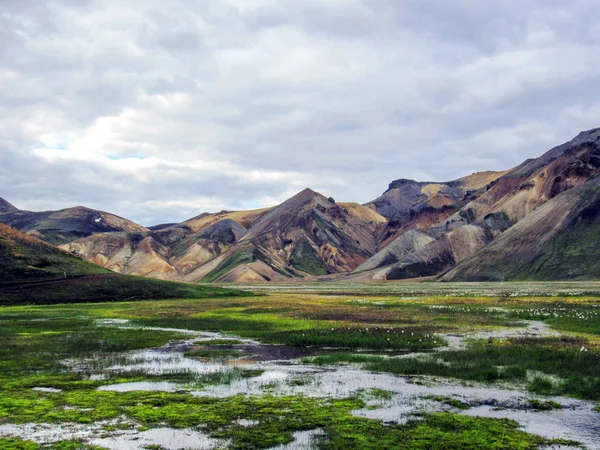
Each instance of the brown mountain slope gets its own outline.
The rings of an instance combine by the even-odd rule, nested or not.
[[[375,247],[374,230],[386,220],[374,212],[355,204],[339,204],[309,189],[305,189],[260,217],[214,269],[204,275],[206,281],[235,281],[241,276],[255,281],[261,278],[265,281],[284,280],[291,277],[306,276],[316,276],[349,271],[356,267],[374,253]]]
[[[173,226],[154,231],[139,233],[104,233],[77,240],[61,246],[66,250],[85,259],[120,273],[164,279],[188,279],[193,282],[199,280],[185,276],[191,272],[217,257],[239,238],[245,231],[244,227],[228,219],[214,223],[196,234],[185,226]]]
[[[221,212],[214,214],[205,213],[178,225],[161,227],[140,233],[104,233],[77,240],[63,246],[66,250],[117,272],[159,278],[192,281],[283,281],[295,277],[322,275],[352,270],[375,252],[375,230],[387,220],[369,207],[353,203],[338,203],[313,191],[306,189],[278,206],[254,211]]]
[[[146,228],[133,222],[113,214],[80,206],[56,211],[35,212],[13,209],[15,210],[0,211],[0,222],[22,231],[33,235],[50,243],[58,245],[83,237],[98,233],[117,231],[136,232],[145,232]]]
[[[571,189],[552,199],[513,226],[495,241],[458,265],[442,277],[442,281],[470,281],[531,280],[595,279],[600,277],[600,193],[600,176],[595,176],[581,186]]]
[[[400,179],[391,183],[387,191],[378,198],[365,204],[390,220],[388,224],[380,229],[377,236],[378,242],[378,250],[385,248],[397,238],[407,231],[412,229],[425,230],[449,217],[469,202],[483,193],[488,185],[504,175],[507,171],[501,172],[488,171],[476,173],[453,181],[445,182],[417,182],[412,180]]]
[[[392,264],[383,271],[379,271],[373,276],[391,279],[398,279],[433,275],[443,272],[485,246],[504,231],[553,197],[585,182],[596,173],[600,164],[600,130],[596,129],[581,133],[572,141],[552,149],[540,157],[528,161],[496,178],[479,177],[477,191],[471,191],[471,200],[455,213],[438,223],[423,230],[428,236],[437,237],[436,242],[428,244],[425,248],[415,249],[413,254],[407,255]],[[378,253],[372,258],[376,261],[381,260],[383,256]],[[401,237],[410,223],[397,232]],[[395,245],[390,245],[383,250],[384,255],[387,248],[394,249]],[[487,185],[480,184],[491,179]]]
[[[245,228],[249,228],[253,224],[272,208],[264,208],[262,209],[243,211],[222,211],[218,213],[204,213],[191,219],[185,221],[180,224],[196,232],[201,230],[219,221],[227,219],[231,220],[239,224]]]

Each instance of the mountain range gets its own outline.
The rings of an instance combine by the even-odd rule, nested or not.
[[[284,282],[298,280],[376,281],[431,277],[446,281],[587,279],[600,277],[598,226],[600,214],[600,128],[582,132],[572,140],[510,170],[481,172],[448,182],[421,182],[405,179],[394,180],[381,196],[365,204],[337,202],[307,188],[277,206],[257,210],[204,213],[180,223],[145,227],[113,214],[80,206],[59,211],[33,212],[21,210],[0,198],[0,222],[60,248],[83,259],[119,273],[176,281],[231,282]]]

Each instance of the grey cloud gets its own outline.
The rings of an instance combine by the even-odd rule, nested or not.
[[[431,0],[352,0],[288,2],[280,0],[174,1],[167,6],[157,0],[127,2],[58,0],[45,2],[7,0],[3,2],[0,23],[0,195],[20,207],[35,209],[56,208],[83,204],[114,212],[146,224],[183,220],[204,210],[258,207],[276,202],[308,185],[338,199],[366,202],[380,194],[391,180],[402,177],[446,181],[478,170],[506,169],[573,137],[580,130],[595,127],[599,116],[600,28],[596,23],[600,8],[596,0],[557,1],[533,0],[486,2]]]

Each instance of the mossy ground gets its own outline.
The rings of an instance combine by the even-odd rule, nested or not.
[[[301,396],[239,395],[223,398],[197,397],[185,392],[117,392],[96,390],[102,384],[138,381],[170,381],[196,386],[230,382],[232,377],[254,376],[258,373],[213,374],[202,377],[181,373],[152,376],[144,373],[116,372],[103,381],[92,381],[85,369],[74,372],[64,361],[98,359],[112,355],[117,360],[124,351],[160,346],[170,341],[190,337],[176,332],[99,325],[98,319],[128,319],[135,325],[219,331],[272,343],[343,347],[345,352],[317,357],[317,363],[353,362],[370,369],[402,374],[419,373],[488,381],[503,380],[522,382],[527,370],[553,375],[570,384],[550,385],[550,391],[593,399],[598,380],[597,310],[593,299],[562,299],[560,305],[545,299],[483,298],[430,298],[406,300],[393,297],[369,297],[298,295],[279,295],[266,297],[151,301],[138,303],[83,304],[50,306],[4,307],[0,311],[0,423],[95,423],[112,420],[124,420],[124,425],[142,428],[165,426],[176,428],[197,428],[214,438],[223,438],[231,448],[263,448],[291,442],[295,431],[323,429],[318,445],[325,449],[368,448],[432,449],[465,448],[532,449],[546,443],[544,439],[525,433],[512,421],[468,417],[450,413],[427,414],[405,425],[392,425],[352,415],[353,410],[365,407],[366,397],[358,395],[343,399],[315,398]],[[495,340],[473,343],[468,349],[436,354],[444,364],[349,352],[358,349],[380,351],[428,350],[445,343],[434,333],[454,333],[513,327],[530,316],[577,335],[565,338]],[[16,439],[0,438],[0,448],[37,449],[40,445]],[[47,448],[68,449],[87,449],[82,442],[63,442]],[[377,389],[367,394],[370,398],[385,401],[391,394]],[[550,307],[567,308],[568,313],[545,315]],[[56,388],[61,392],[38,392],[34,387]],[[538,381],[532,389],[542,391],[549,387]],[[208,345],[225,345],[238,343],[215,340]],[[442,401],[456,408],[462,406],[448,398]],[[253,422],[250,426],[239,425],[240,418]],[[541,401],[538,409],[554,405]],[[307,383],[300,376],[291,383]]]

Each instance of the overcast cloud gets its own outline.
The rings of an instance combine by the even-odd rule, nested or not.
[[[340,200],[366,202],[380,195],[395,178],[448,181],[480,170],[506,169],[574,137],[579,131],[600,126],[600,2],[596,0],[452,0],[201,0],[197,1],[119,0],[1,0],[0,5],[0,196],[26,210],[58,209],[82,204],[120,214],[146,225],[183,220],[205,211],[251,208],[274,205],[307,186]]]

